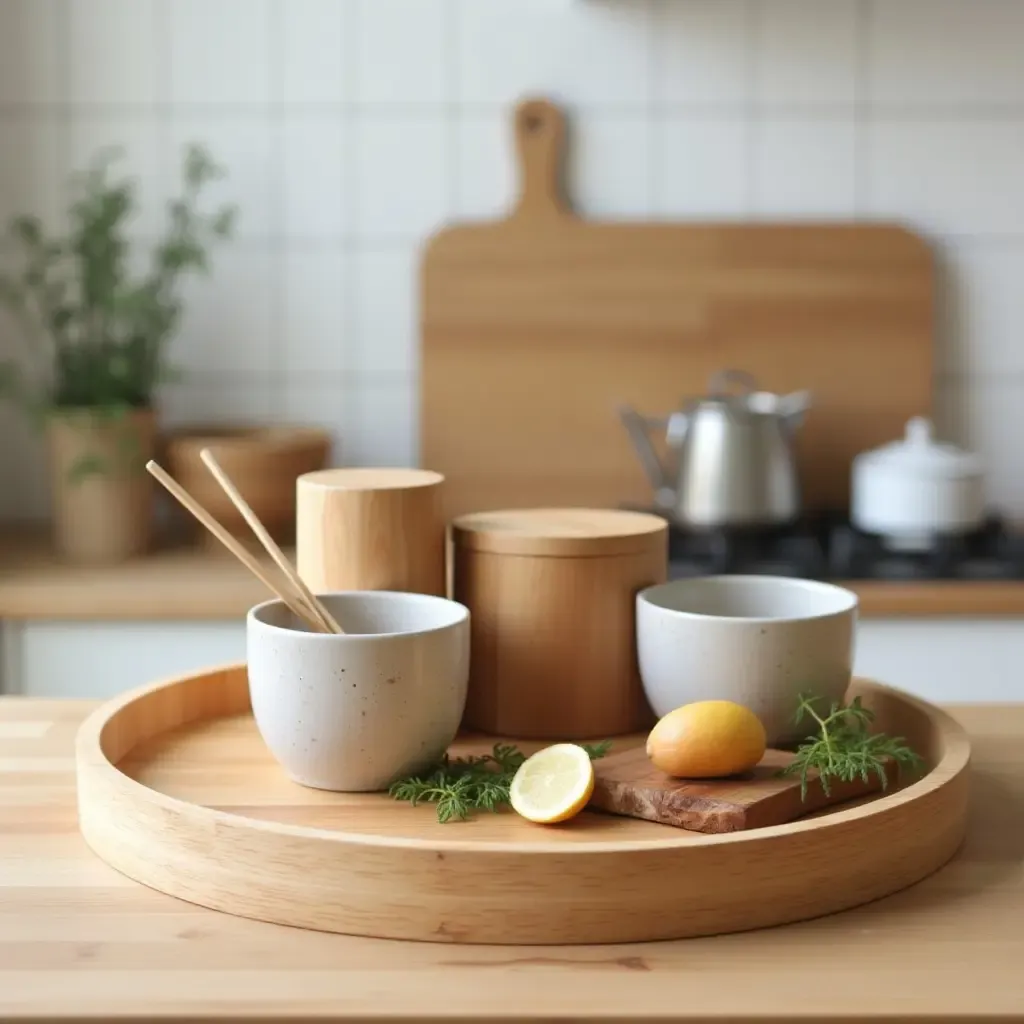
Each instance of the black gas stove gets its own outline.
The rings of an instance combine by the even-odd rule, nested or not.
[[[936,536],[926,550],[907,552],[892,550],[880,538],[854,529],[845,513],[813,513],[788,526],[765,529],[723,529],[691,532],[670,523],[669,578],[714,574],[766,574],[826,580],[1024,580],[1024,532],[1014,532],[999,515],[991,514],[979,530],[966,535]]]

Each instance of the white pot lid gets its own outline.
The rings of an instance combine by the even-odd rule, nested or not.
[[[934,439],[933,426],[930,420],[924,417],[915,417],[907,422],[904,439],[890,443],[861,454],[857,460],[874,469],[883,469],[887,471],[947,478],[979,475],[983,473],[983,462],[979,456],[948,443],[939,442]]]

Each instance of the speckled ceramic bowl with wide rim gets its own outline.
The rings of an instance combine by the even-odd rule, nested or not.
[[[261,736],[275,758],[294,781],[314,788],[350,792],[385,790],[392,780],[420,770],[437,760],[456,736],[465,705],[469,667],[469,609],[457,602],[434,596],[390,591],[354,591],[318,595],[346,631],[345,635],[311,632],[277,599],[252,607],[247,616],[247,664],[253,714]]]

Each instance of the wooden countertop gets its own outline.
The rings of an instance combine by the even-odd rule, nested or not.
[[[973,737],[972,806],[967,842],[953,861],[929,879],[893,897],[832,917],[765,931],[695,940],[605,947],[471,947],[358,939],[261,924],[198,908],[130,882],[91,854],[76,831],[73,736],[92,703],[3,698],[0,702],[0,1019],[9,1024],[30,1020],[319,1021],[646,1021],[757,1022],[794,1020],[951,1022],[973,1020],[1024,1021],[1024,718],[1024,706],[951,708]]]
[[[63,565],[57,561],[38,532],[21,530],[0,534],[0,619],[101,620],[240,620],[249,608],[270,596],[262,585],[226,552],[203,547],[174,546],[120,566],[92,568]],[[860,595],[863,618],[962,617],[1015,617],[1024,615],[1024,581],[1014,582],[861,582],[845,583]]]

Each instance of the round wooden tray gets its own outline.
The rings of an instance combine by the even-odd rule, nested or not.
[[[303,788],[287,779],[262,743],[251,717],[245,666],[233,666],[141,688],[100,707],[81,727],[76,749],[81,833],[94,851],[120,872],[155,889],[216,910],[281,924],[359,935],[444,942],[530,944],[623,942],[675,938],[760,928],[838,911],[897,891],[933,872],[954,854],[964,835],[968,792],[969,741],[961,727],[941,710],[895,690],[857,679],[850,689],[876,712],[879,729],[903,735],[928,760],[929,772],[902,790],[785,825],[722,835],[706,835],[588,811],[565,825],[541,828],[506,812],[439,826],[433,807],[397,803],[384,794],[342,795]]]

